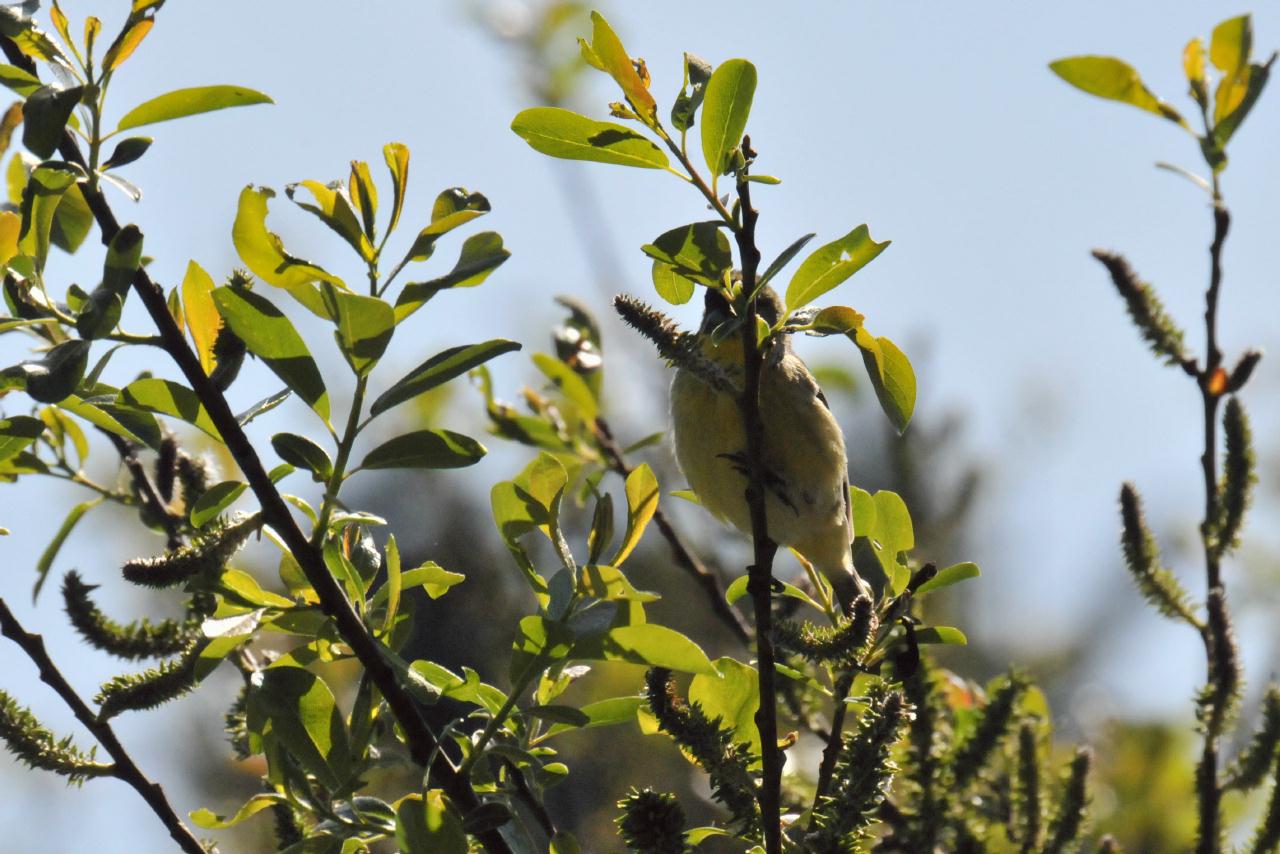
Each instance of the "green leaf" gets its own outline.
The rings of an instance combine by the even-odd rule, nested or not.
[[[232,233],[234,245],[241,259],[251,272],[268,284],[288,290],[305,303],[306,287],[317,281],[326,281],[345,290],[346,286],[341,280],[315,265],[291,255],[285,250],[279,237],[266,228],[265,221],[268,209],[268,199],[274,197],[274,191],[250,185],[244,188],[240,195]]]
[[[411,371],[375,400],[369,413],[374,416],[439,386],[455,378],[501,354],[521,350],[521,343],[504,339],[493,339],[482,343],[453,347],[436,354]]]
[[[36,271],[43,271],[48,254],[54,217],[64,196],[76,182],[84,177],[84,171],[75,166],[51,161],[40,165],[33,170],[22,192],[22,231],[19,244],[22,253],[35,258]]]
[[[552,726],[543,734],[542,739],[570,730],[595,728],[631,722],[636,719],[636,713],[646,703],[642,698],[633,696],[607,699],[587,704],[578,709],[586,719],[585,723],[574,725],[566,723],[559,723]]]
[[[263,360],[271,370],[297,394],[327,423],[330,415],[329,399],[323,379],[303,340],[286,316],[266,298],[251,291],[224,286],[214,290],[212,295],[219,312],[234,333],[244,341],[248,350]]]
[[[1247,67],[1239,74],[1229,95],[1221,100],[1226,111],[1222,118],[1216,121],[1213,130],[1213,140],[1219,148],[1226,145],[1252,109],[1269,78],[1269,66],[1254,64]],[[1219,93],[1223,93],[1226,80],[1219,84]]]
[[[625,482],[625,492],[627,500],[627,522],[626,531],[618,550],[610,562],[613,566],[620,566],[631,553],[638,544],[645,529],[652,518],[658,506],[660,491],[656,477],[648,464],[641,464],[628,475]]]
[[[38,418],[27,416],[14,416],[0,421],[0,461],[9,459],[27,447],[39,437],[44,431],[46,425]]]
[[[923,595],[980,575],[979,567],[975,563],[967,562],[954,565],[938,571],[934,577],[917,588],[915,592],[916,598]]]
[[[582,850],[576,839],[571,833],[564,831],[560,831],[550,840],[548,854],[582,854]]]
[[[367,163],[362,161],[352,161],[348,187],[349,197],[361,218],[365,234],[373,238],[376,228],[377,192]]]
[[[643,123],[652,128],[656,122],[656,103],[620,40],[607,21],[599,12],[592,11],[591,18],[593,25],[592,41],[590,45],[580,42],[584,56],[589,63],[612,76]]]
[[[84,93],[83,85],[60,90],[46,85],[38,88],[29,95],[23,105],[23,143],[26,148],[42,160],[47,160],[55,153],[75,108],[79,104]]]
[[[283,431],[271,437],[271,445],[281,459],[285,462],[313,473],[318,482],[327,481],[332,474],[332,462],[325,449],[307,437]]]
[[[863,327],[859,327],[851,335],[861,352],[873,387],[883,410],[900,434],[905,431],[913,414],[916,395],[916,383],[914,371],[905,354],[888,338],[874,336]]]
[[[390,221],[387,229],[388,235],[396,229],[402,210],[405,197],[409,171],[410,149],[403,144],[396,141],[385,145],[383,150],[384,158],[392,177],[393,193],[393,204]]]
[[[754,668],[727,657],[715,659],[714,664],[717,675],[697,675],[691,680],[688,691],[688,702],[701,704],[703,711],[709,719],[721,718],[721,727],[734,733],[733,741],[749,744],[753,756],[761,756],[761,739],[753,717],[759,708],[758,674]]]
[[[598,414],[598,404],[591,389],[585,380],[566,363],[549,354],[539,353],[532,357],[534,364],[561,392],[577,411],[578,417],[588,424],[593,424]]]
[[[899,495],[883,489],[873,495],[854,486],[851,492],[856,548],[861,540],[869,547],[889,582],[895,596],[903,591],[910,579],[910,572],[906,564],[906,556],[915,546],[913,525],[908,509]]]
[[[1214,66],[1222,72],[1226,78],[1237,74],[1248,65],[1252,48],[1251,18],[1247,14],[1228,19],[1219,23],[1212,32],[1209,51],[1209,57]]]
[[[1186,122],[1179,113],[1152,93],[1145,85],[1136,70],[1126,62],[1114,57],[1086,55],[1066,58],[1050,63],[1050,69],[1066,82],[1085,92],[1102,98],[1126,103],[1187,127]]]
[[[607,601],[628,601],[644,603],[656,601],[661,598],[657,593],[637,590],[617,567],[597,564],[589,564],[581,568],[577,591],[581,595]]]
[[[758,286],[762,287],[768,284],[817,234],[809,233],[799,238],[787,247],[768,267],[758,279]]]
[[[35,602],[44,584],[48,574],[57,555],[79,521],[89,510],[104,502],[105,498],[100,496],[73,506],[56,533],[39,558],[36,569],[37,578],[33,588],[32,601]]]
[[[401,263],[428,261],[434,251],[435,245],[442,236],[490,211],[491,206],[487,198],[479,192],[468,192],[465,188],[455,187],[441,192],[433,203],[431,222],[420,231]]]
[[[724,595],[727,604],[733,604],[748,593],[749,576],[744,574],[737,577],[726,589]],[[782,582],[781,594],[805,603],[809,605],[819,612],[824,612],[823,608],[811,597],[801,589],[791,584]]]
[[[131,383],[119,392],[119,402],[126,405],[177,418],[197,427],[221,443],[221,437],[207,412],[197,396],[192,390],[175,382],[158,378],[145,378]]]
[[[353,247],[363,260],[370,261],[374,256],[374,249],[356,217],[351,201],[340,183],[326,185],[314,180],[305,180],[295,184],[286,185],[285,191],[289,199],[318,218]],[[296,196],[296,189],[300,186],[309,191],[315,204],[300,201]]]
[[[509,258],[511,253],[504,248],[501,236],[495,232],[482,232],[468,238],[463,245],[457,262],[452,270],[443,276],[427,281],[407,284],[397,299],[395,307],[396,323],[400,322],[414,312],[441,290],[457,287],[474,287],[485,281],[492,272]]]
[[[945,626],[938,626],[934,627],[920,627],[913,630],[918,643],[923,644],[967,645],[967,639],[963,632],[957,628]]]
[[[49,237],[52,244],[70,254],[75,253],[88,236],[95,223],[93,214],[84,198],[80,185],[73,185],[62,196],[56,208],[50,229]]]
[[[16,370],[25,380],[26,392],[33,400],[44,403],[58,403],[73,393],[85,373],[90,346],[89,342],[81,340],[68,340],[52,348],[42,359],[24,362],[17,366]]]
[[[234,107],[275,103],[269,96],[251,89],[228,85],[215,85],[174,90],[144,102],[126,113],[118,122],[117,131],[122,131],[146,125],[182,118],[193,115]]]
[[[732,267],[733,260],[729,240],[718,222],[698,222],[676,228],[663,233],[651,243],[641,247],[642,251],[650,257],[672,267],[678,274],[710,286],[720,286],[724,272]]]
[[[189,813],[192,823],[199,827],[206,829],[223,829],[236,826],[264,809],[278,804],[287,805],[289,800],[283,795],[272,793],[263,793],[252,796],[232,817],[218,815],[206,808],[200,808]]]
[[[384,633],[390,630],[395,624],[395,618],[398,612],[403,588],[402,584],[401,561],[397,542],[393,534],[388,536],[385,548],[387,575],[386,581],[378,591],[378,596],[385,598],[386,607],[383,628]]]
[[[398,803],[396,813],[396,838],[400,851],[406,854],[468,854],[467,836],[463,829],[461,820],[457,815],[441,790],[433,789],[427,792],[425,797],[415,794],[407,796]]]
[[[660,625],[647,623],[613,628],[606,633],[601,643],[601,659],[624,661],[649,666],[664,667],[672,670],[697,674],[717,675],[716,668],[698,645],[682,634]]]
[[[153,138],[149,137],[140,136],[127,138],[118,143],[109,157],[102,163],[101,168],[105,170],[116,168],[136,161],[141,158],[153,143]]]
[[[654,260],[652,268],[652,278],[656,291],[663,300],[674,305],[681,305],[687,303],[692,297],[695,290],[695,282],[679,273],[674,266],[658,260]]]
[[[396,320],[392,306],[380,298],[344,292],[333,292],[336,305],[337,323],[336,339],[345,359],[357,376],[365,376],[376,364],[386,350],[395,328]]]
[[[642,134],[618,124],[597,121],[565,109],[552,107],[537,107],[521,111],[513,120],[510,128],[536,151],[553,157],[653,169],[669,168],[669,160],[666,154]]]
[[[793,311],[804,306],[836,287],[874,259],[889,246],[891,241],[878,243],[870,237],[868,226],[864,224],[857,227],[845,236],[817,249],[804,260],[791,279],[786,292],[786,303],[788,311]]]
[[[130,224],[119,230],[110,243],[104,264],[102,286],[115,293],[122,295],[128,292],[134,276],[141,265],[143,244],[143,236],[137,226]]]
[[[272,410],[280,405],[292,395],[292,390],[285,388],[258,401],[245,410],[236,415],[236,421],[242,427],[247,425],[261,415]]]
[[[702,111],[701,141],[705,162],[712,175],[718,176],[727,172],[731,152],[739,146],[742,140],[751,108],[758,75],[753,64],[743,59],[730,59],[716,68],[706,86]]]
[[[245,492],[247,484],[240,481],[230,480],[216,484],[203,493],[190,509],[189,518],[193,527],[200,528],[221,514]]]
[[[316,776],[322,785],[330,789],[339,789],[349,779],[352,769],[345,724],[329,687],[320,677],[302,668],[289,666],[274,666],[260,671],[261,684],[249,694],[250,716],[270,719],[272,736],[280,741],[305,770]]]
[[[158,422],[150,413],[143,410],[103,403],[99,405],[89,404],[73,394],[59,402],[59,408],[75,415],[90,424],[134,442],[142,444],[157,450],[161,441],[161,432]]]
[[[43,86],[38,77],[16,66],[5,64],[0,64],[0,84],[8,88],[20,96],[25,98]]]
[[[465,574],[448,571],[433,562],[427,562],[415,569],[406,571],[402,575],[401,588],[405,591],[422,586],[430,599],[438,599],[454,586],[463,582],[466,578]]]
[[[434,430],[426,429],[398,436],[371,450],[360,465],[365,469],[409,468],[444,469],[469,466],[479,461],[487,452],[482,445],[470,437],[447,430]]]

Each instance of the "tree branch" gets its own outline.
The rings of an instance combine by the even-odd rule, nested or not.
[[[4,601],[0,598],[0,634],[16,643],[37,667],[41,680],[51,687],[72,711],[76,718],[94,737],[114,761],[112,776],[131,786],[144,800],[164,825],[180,848],[189,854],[205,854],[206,850],[177,815],[160,786],[152,782],[142,773],[118,739],[109,723],[100,720],[94,711],[83,701],[66,680],[49,656],[40,635],[28,633],[17,620]]]

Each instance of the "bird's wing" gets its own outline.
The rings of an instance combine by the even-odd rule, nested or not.
[[[853,526],[852,510],[850,496],[850,483],[846,467],[843,481],[842,492],[845,514],[852,532]],[[831,408],[829,402],[820,387],[817,386],[814,382],[815,396],[824,407],[830,412]]]

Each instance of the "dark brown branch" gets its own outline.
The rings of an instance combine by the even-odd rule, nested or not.
[[[394,670],[383,657],[379,646],[325,565],[320,551],[301,531],[222,392],[211,382],[169,311],[163,290],[151,280],[145,269],[138,268],[131,283],[160,334],[164,347],[204,406],[260,504],[264,520],[280,536],[315,591],[325,614],[334,620],[336,628],[379,689],[404,733],[410,754],[446,792],[464,815],[480,804],[467,778],[459,774],[442,751],[436,752],[437,741],[416,704],[399,681]],[[121,228],[99,188],[83,183],[81,191],[100,229],[103,244],[108,245]],[[68,162],[87,168],[75,139],[68,130],[59,145],[60,155]],[[495,829],[477,834],[488,851],[505,854],[511,849]]]
[[[747,441],[748,484],[746,498],[750,511],[754,563],[748,568],[748,587],[755,618],[760,705],[755,717],[762,743],[762,779],[758,794],[767,854],[781,854],[781,829],[779,821],[780,792],[783,757],[778,747],[775,677],[775,657],[772,638],[772,567],[777,545],[769,538],[765,502],[764,430],[759,405],[761,379],[764,357],[757,343],[757,301],[755,297],[758,270],[761,257],[756,241],[757,212],[751,204],[750,188],[745,167],[736,182],[742,220],[735,231],[742,271],[742,292],[749,296],[741,330],[744,359],[744,389],[738,401]],[[742,148],[749,162],[752,156],[749,137],[744,137]]]
[[[150,781],[140,770],[118,739],[109,723],[99,720],[95,712],[85,703],[68,683],[49,656],[40,635],[28,633],[17,620],[4,601],[0,598],[0,634],[16,643],[37,667],[41,680],[51,687],[72,711],[76,718],[98,741],[114,762],[112,776],[131,786],[146,802],[181,849],[190,854],[205,854],[205,849],[176,813],[159,785]]]
[[[815,810],[827,793],[839,754],[843,744],[843,730],[847,709],[846,697],[851,689],[855,674],[852,670],[842,675],[837,682],[834,689],[836,704],[833,713],[831,728],[819,770],[814,801]]]
[[[750,643],[751,633],[738,613],[725,599],[724,590],[717,575],[705,567],[684,542],[660,506],[654,512],[653,519],[663,537],[667,540],[677,565],[688,574],[705,592],[715,614],[744,646]],[[630,475],[632,468],[626,461],[605,418],[598,418],[595,423],[595,433],[599,446],[604,453],[611,469],[625,478]]]
[[[183,542],[178,519],[168,510],[167,503],[162,500],[145,468],[137,458],[137,446],[120,436],[105,430],[100,430],[112,443],[129,473],[136,490],[144,506],[163,526],[168,539],[167,547],[171,552],[181,547]]]

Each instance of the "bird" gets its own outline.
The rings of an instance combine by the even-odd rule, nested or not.
[[[870,589],[857,573],[852,560],[853,526],[844,436],[815,377],[794,351],[787,333],[773,336],[761,367],[759,406],[764,436],[764,483],[768,537],[778,545],[792,547],[827,577],[845,614],[860,595],[870,596]],[[752,529],[747,494],[746,436],[736,395],[717,388],[688,368],[677,367],[669,395],[673,442],[677,463],[703,507],[749,536]],[[733,333],[717,343],[711,333],[734,315],[732,305],[720,289],[707,288],[699,334],[701,354],[718,366],[740,389],[744,375],[741,336]],[[774,290],[764,287],[757,296],[757,314],[772,326],[784,310]]]

